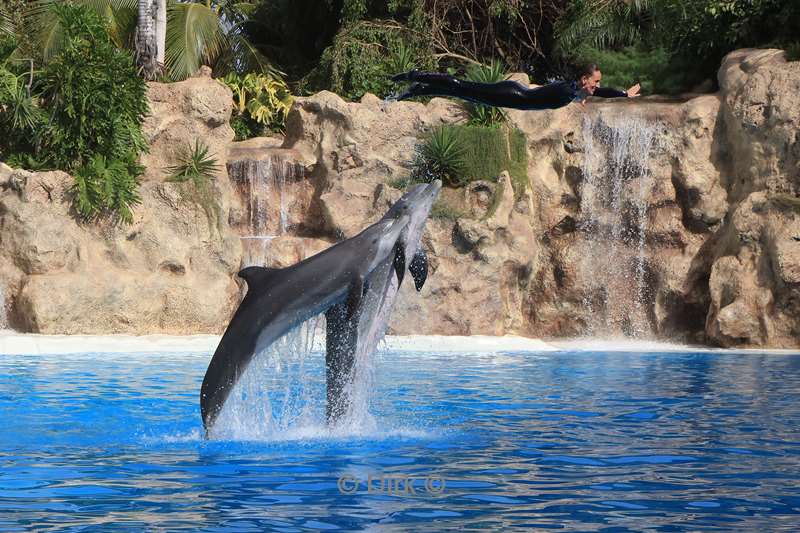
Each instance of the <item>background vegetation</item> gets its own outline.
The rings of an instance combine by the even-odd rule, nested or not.
[[[800,58],[800,2],[793,0],[157,0],[0,0],[0,159],[15,166],[66,169],[76,177],[73,198],[76,214],[88,219],[107,214],[128,222],[137,201],[138,157],[145,148],[140,126],[147,109],[144,79],[182,80],[205,64],[234,92],[235,115],[232,124],[239,139],[281,130],[294,95],[329,89],[349,99],[360,99],[367,91],[385,97],[403,88],[390,82],[388,76],[414,68],[440,70],[482,81],[499,81],[509,72],[525,72],[537,83],[572,76],[572,66],[592,59],[603,67],[605,84],[624,88],[639,80],[645,92],[678,93],[697,89],[713,90],[721,57],[739,47],[783,47],[792,59]],[[470,179],[494,178],[499,169],[510,169],[516,183],[524,139],[504,126],[505,115],[498,109],[467,105],[470,126],[439,132],[423,142],[421,152],[430,168],[455,185]]]
[[[571,65],[588,60],[600,61],[607,79],[621,86],[639,80],[649,90],[672,93],[690,90],[705,80],[715,81],[719,61],[728,52],[739,47],[778,46],[800,53],[797,30],[800,26],[800,3],[795,0],[310,0],[261,0],[243,29],[253,44],[287,74],[288,81],[301,91],[331,90],[355,100],[368,90],[384,97],[396,89],[386,82],[385,75],[401,70],[389,60],[402,46],[417,68],[437,67],[463,73],[470,64],[502,61],[510,71],[526,72],[538,83],[570,75]]]

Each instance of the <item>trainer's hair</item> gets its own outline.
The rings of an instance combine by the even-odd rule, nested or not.
[[[583,76],[589,77],[593,75],[595,71],[599,70],[599,66],[595,63],[585,63],[578,66],[575,70],[575,79],[580,80]]]

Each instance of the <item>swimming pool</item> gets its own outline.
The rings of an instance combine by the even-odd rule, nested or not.
[[[285,417],[266,435],[255,430],[253,440],[204,441],[197,394],[210,354],[143,354],[91,353],[46,356],[0,355],[0,530],[126,530],[301,531],[318,530],[441,531],[451,529],[511,530],[558,529],[590,531],[798,530],[800,521],[800,355],[711,352],[649,353],[585,351],[478,353],[434,353],[411,350],[381,352],[376,356],[369,423],[350,431],[328,434],[314,405],[301,417]],[[322,390],[322,354],[305,358],[304,383],[310,403]]]

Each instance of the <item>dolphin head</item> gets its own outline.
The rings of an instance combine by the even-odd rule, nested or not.
[[[397,218],[387,219],[383,219],[373,226],[367,237],[367,246],[364,252],[365,256],[369,258],[369,264],[367,270],[372,271],[381,262],[389,256],[395,253],[396,246],[401,235],[411,219],[408,213],[402,211]]]
[[[423,230],[431,209],[443,185],[439,179],[430,183],[417,185],[405,193],[384,216],[383,220],[399,219],[408,216],[408,222],[404,225],[400,240],[400,245],[404,264],[406,256],[412,258],[409,268],[415,283],[417,290],[421,289],[427,277],[427,257],[420,243]],[[398,272],[398,279],[402,282],[402,275]],[[401,267],[397,263],[396,268]]]
[[[412,223],[424,222],[428,215],[433,204],[441,190],[442,184],[440,180],[436,180],[430,183],[416,185],[407,191],[387,212],[384,216],[383,220],[399,218],[405,214],[410,215]]]

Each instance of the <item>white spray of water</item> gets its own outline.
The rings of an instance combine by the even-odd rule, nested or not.
[[[282,337],[255,356],[231,392],[214,426],[212,438],[226,440],[278,440],[308,437],[326,432],[324,410],[325,406],[324,365],[312,364],[311,357],[325,358],[319,333],[325,318],[320,316],[309,320]]]
[[[612,123],[599,117],[594,119],[586,116],[583,123],[584,152],[583,179],[581,194],[581,223],[586,233],[586,245],[582,255],[582,277],[590,283],[590,292],[584,300],[584,305],[593,321],[587,334],[604,335],[621,331],[633,337],[646,336],[650,330],[647,314],[648,302],[651,296],[647,294],[646,243],[648,199],[653,188],[652,161],[657,143],[657,125],[636,117],[620,117]]]

